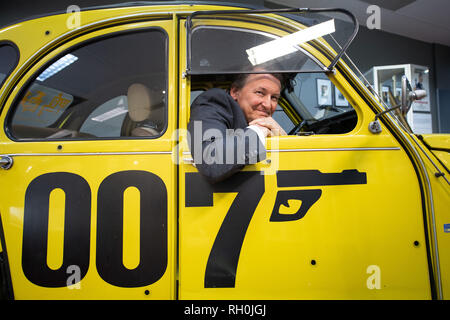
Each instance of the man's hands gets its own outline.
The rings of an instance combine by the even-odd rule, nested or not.
[[[286,135],[286,133],[278,123],[271,117],[262,117],[264,118],[259,118],[254,120],[249,123],[249,125],[255,125],[259,127],[262,131],[266,137],[285,135]]]

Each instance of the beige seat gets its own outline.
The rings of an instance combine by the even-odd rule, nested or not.
[[[127,95],[128,101],[128,110],[129,116],[132,121],[136,123],[136,127],[131,131],[131,136],[152,136],[159,135],[160,132],[157,129],[157,125],[150,120],[150,116],[152,111],[152,107],[151,94],[149,89],[144,85],[139,83],[136,83],[131,85],[128,89]]]

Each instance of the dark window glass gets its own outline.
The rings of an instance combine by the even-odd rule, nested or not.
[[[4,81],[15,67],[19,59],[18,52],[14,47],[8,44],[0,44],[0,86],[2,85]]]
[[[106,38],[98,38],[59,57],[44,67],[22,94],[15,107],[10,124],[10,131],[15,138],[24,139],[85,139],[131,137],[156,137],[161,135],[166,128],[167,114],[167,35],[159,29],[148,29],[132,33],[119,33]]]

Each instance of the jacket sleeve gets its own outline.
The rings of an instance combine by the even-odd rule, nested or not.
[[[247,164],[254,164],[266,158],[266,150],[255,131],[248,128],[244,115],[238,104],[225,91],[218,89],[212,89],[197,97],[191,107],[191,115],[188,127],[188,142],[193,159],[196,166],[200,173],[211,183],[216,183],[225,179],[239,171]]]

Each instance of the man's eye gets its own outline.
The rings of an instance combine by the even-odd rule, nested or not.
[[[265,94],[261,91],[256,91],[255,93],[258,95],[262,96]]]

